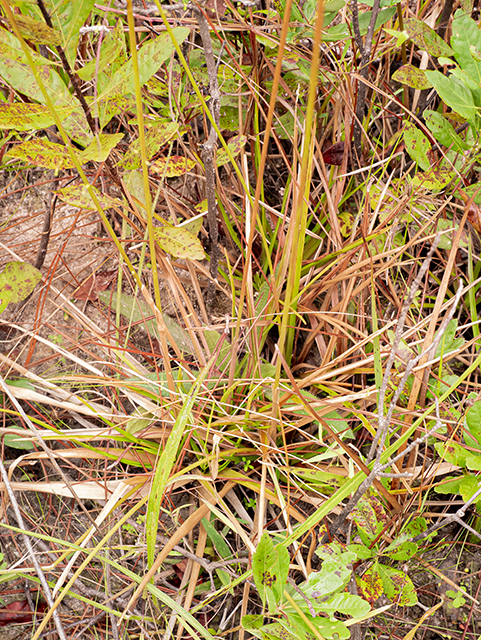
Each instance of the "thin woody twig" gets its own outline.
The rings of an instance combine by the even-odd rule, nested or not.
[[[218,137],[215,128],[211,125],[208,137],[203,146],[202,159],[203,159],[206,179],[206,190],[208,210],[207,214],[211,246],[210,259],[210,274],[212,279],[209,284],[207,296],[207,305],[211,307],[215,299],[220,253],[218,238],[218,226],[216,196],[216,178],[214,162],[214,154]],[[219,126],[220,108],[220,94],[217,76],[217,67],[214,55],[208,22],[200,7],[195,7],[194,12],[197,19],[205,55],[209,84],[210,98],[209,105],[215,124]]]
[[[406,315],[427,269],[436,248],[438,237],[423,263],[415,280],[401,312],[391,352],[387,362],[379,395],[378,406],[379,415],[377,432],[368,455],[367,463],[374,461],[371,472],[357,489],[352,497],[331,526],[329,532],[323,539],[324,543],[333,537],[346,520],[364,494],[378,477],[398,478],[407,477],[405,473],[386,474],[386,469],[392,466],[399,459],[403,457],[416,446],[441,426],[441,420],[439,416],[439,409],[436,404],[437,418],[435,427],[421,438],[414,441],[393,459],[384,464],[379,463],[382,453],[394,410],[410,374],[416,363],[427,355],[435,351],[439,342],[455,312],[464,288],[461,283],[450,310],[446,315],[439,330],[436,338],[426,350],[408,362],[402,379],[391,401],[386,416],[384,410],[385,397],[389,382],[391,371],[402,336]]]
[[[380,7],[380,0],[374,0],[370,21],[364,44],[363,46],[359,29],[359,23],[353,23],[354,27],[356,43],[361,53],[361,60],[359,74],[363,80],[367,78],[374,34],[375,26]],[[367,85],[361,80],[358,85],[357,102],[356,107],[354,129],[353,134],[355,154],[359,163],[361,159],[362,149],[362,126],[366,97]],[[357,0],[353,0],[352,4],[357,12]]]

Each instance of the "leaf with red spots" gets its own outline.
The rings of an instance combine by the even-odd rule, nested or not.
[[[374,604],[383,593],[383,583],[378,570],[378,565],[377,563],[364,573],[362,577],[356,576],[356,581],[359,595],[365,599],[370,605]]]

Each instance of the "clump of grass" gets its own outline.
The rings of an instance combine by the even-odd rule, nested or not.
[[[90,26],[76,43],[65,13],[41,2],[42,12],[30,5],[14,15],[5,4],[6,37],[31,84],[6,71],[6,54],[0,51],[0,78],[11,104],[44,106],[57,130],[39,136],[39,121],[13,126],[3,140],[2,167],[11,177],[2,196],[21,192],[16,182],[35,166],[59,165],[55,200],[13,211],[2,229],[2,260],[32,261],[41,242],[40,217],[52,225],[40,288],[24,308],[8,309],[3,317],[10,332],[8,350],[0,355],[4,386],[2,426],[12,506],[5,509],[4,540],[19,545],[0,572],[11,585],[26,575],[33,594],[41,580],[47,607],[35,623],[33,640],[54,629],[62,637],[246,637],[241,618],[264,611],[252,581],[251,559],[265,530],[289,552],[291,582],[300,584],[320,566],[315,551],[322,537],[349,542],[345,507],[360,485],[379,498],[390,519],[373,544],[390,545],[414,513],[445,523],[432,494],[448,471],[433,444],[463,442],[463,421],[470,391],[477,392],[478,340],[476,297],[479,281],[473,237],[464,230],[471,202],[462,210],[449,195],[411,182],[416,169],[394,139],[409,116],[409,91],[402,106],[389,82],[390,61],[397,53],[390,31],[374,29],[377,9],[365,36],[366,7],[360,7],[360,22],[349,35],[350,8],[285,2],[262,10],[252,5],[157,7],[155,14],[127,3],[126,11],[91,7],[78,26]],[[384,631],[397,615],[394,608],[365,624]],[[27,29],[29,18],[45,25],[39,44]],[[32,555],[22,557],[29,544],[37,544],[41,558],[35,575]],[[416,597],[425,608],[435,606],[421,586]],[[391,30],[400,26],[401,7],[384,25]],[[372,473],[370,448],[387,477]],[[51,93],[61,79],[65,92],[57,105]],[[407,364],[406,389],[397,392]],[[44,146],[33,155],[35,134]],[[410,563],[426,570],[420,555]],[[421,630],[430,618],[418,614]]]

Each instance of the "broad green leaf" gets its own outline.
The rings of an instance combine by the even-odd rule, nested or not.
[[[464,501],[468,500],[479,490],[481,482],[479,478],[467,473],[466,475],[458,478],[448,479],[448,481],[441,484],[435,485],[435,492],[441,494],[456,494],[461,495]],[[476,502],[478,505],[481,501],[481,497]]]
[[[332,621],[326,618],[317,617],[313,618],[311,615],[304,613],[306,617],[317,630],[321,637],[330,640],[348,640],[351,635],[347,627],[340,621]],[[291,633],[295,630],[295,634],[299,640],[315,640],[312,630],[307,626],[302,618],[296,613],[289,611],[289,616],[287,620],[283,619],[279,619],[279,623],[283,626],[285,630]]]
[[[59,190],[56,192],[58,196],[63,202],[82,209],[96,209],[95,205],[85,184],[80,184],[76,185],[72,185]],[[91,185],[91,188],[96,196],[103,210],[115,207],[123,207],[123,202],[117,199],[102,193],[97,189]]]
[[[456,60],[461,68],[472,80],[478,88],[481,86],[481,33],[476,22],[462,11],[458,10],[455,14],[455,18],[452,26],[453,34],[451,39],[451,43],[454,51]]]
[[[374,549],[370,549],[364,545],[352,543],[346,546],[347,550],[351,551],[355,553],[358,559],[369,559],[374,555],[375,551]]]
[[[197,237],[182,227],[166,226],[154,228],[155,238],[161,248],[175,257],[183,259],[202,260],[206,257],[200,241]]]
[[[46,44],[54,46],[61,44],[61,37],[59,33],[50,27],[43,21],[37,20],[25,15],[15,14],[14,17],[16,23],[22,36],[26,39],[38,44]]]
[[[417,18],[412,17],[404,19],[404,29],[413,41],[418,47],[434,57],[444,56],[448,57],[453,55],[453,51],[449,45],[428,25]]]
[[[368,603],[373,604],[379,599],[383,592],[383,585],[381,577],[378,570],[378,564],[377,562],[372,566],[360,577],[356,575],[355,577],[359,595],[361,595]]]
[[[333,620],[336,612],[356,618],[364,616],[369,612],[371,608],[370,604],[358,596],[347,593],[336,593],[327,600],[317,605],[319,611],[329,614],[331,620]]]
[[[239,154],[245,145],[247,141],[247,136],[240,134],[239,135],[232,137],[227,144],[227,148],[228,147],[233,157]],[[229,163],[229,158],[225,149],[222,149],[217,153],[216,162],[217,167],[219,167]]]
[[[152,158],[159,150],[159,149],[173,138],[179,130],[179,126],[176,122],[158,120],[155,125],[150,125],[146,128],[145,135],[145,139],[146,155],[147,159]],[[141,167],[141,155],[140,138],[136,138],[132,143],[122,159],[118,164],[119,167],[130,170],[136,169]]]
[[[406,122],[404,130],[404,140],[406,147],[406,149],[411,157],[422,169],[427,170],[430,166],[430,162],[428,156],[431,146],[425,135],[415,126],[412,123]]]
[[[5,103],[1,105],[0,114],[0,129],[13,129],[17,131],[25,131],[46,129],[56,122],[48,107],[38,104],[14,103]],[[73,107],[57,107],[56,112],[57,116],[62,120],[69,116],[73,112]]]
[[[141,86],[145,83],[158,71],[160,66],[171,56],[174,51],[174,46],[168,34],[164,33],[142,46],[138,53],[138,61],[139,69],[138,76]],[[99,99],[104,99],[108,96],[123,96],[127,94],[134,93],[135,87],[132,60],[130,59],[114,75]],[[186,39],[190,32],[189,28],[181,27],[177,27],[173,29],[176,42],[180,45]]]
[[[436,350],[435,357],[446,356],[446,355],[464,345],[465,340],[462,337],[458,338],[454,338],[457,332],[458,322],[457,318],[450,321],[444,333]]]
[[[415,543],[408,540],[402,540],[396,539],[393,543],[383,550],[383,555],[387,555],[393,560],[404,561],[410,558],[418,552],[419,548],[418,544]]]
[[[299,636],[291,630],[286,629],[281,623],[277,622],[265,625],[260,628],[260,635],[257,637],[261,637],[264,640],[299,640]],[[252,633],[252,626],[250,630]]]
[[[479,106],[475,103],[472,92],[458,79],[452,75],[447,77],[438,71],[426,71],[426,76],[432,84],[443,101],[457,113],[468,121],[473,121],[479,110]]]
[[[204,517],[201,521],[211,542],[213,543],[218,553],[221,558],[226,560],[232,557],[232,552],[229,547],[225,540],[224,536],[217,530],[212,522],[208,519]]]
[[[199,373],[189,394],[183,398],[182,406],[160,457],[158,461],[152,484],[147,508],[146,523],[147,553],[149,567],[153,565],[157,543],[156,539],[159,523],[160,509],[165,489],[176,460],[179,447],[186,430],[191,428],[195,423],[192,413],[194,402],[208,375],[214,362],[214,356]]]
[[[481,444],[481,401],[478,400],[470,407],[466,414],[466,424],[467,428],[472,436],[476,439],[479,444]]]
[[[412,582],[408,575],[402,571],[378,563],[378,568],[381,578],[384,591],[387,597],[395,601],[400,606],[414,606],[418,601],[416,591]]]
[[[157,419],[153,414],[147,413],[143,409],[136,408],[130,416],[126,423],[125,427],[126,433],[134,434],[149,427]]]
[[[255,583],[264,607],[271,591],[275,601],[278,605],[282,601],[283,591],[287,580],[289,568],[289,555],[285,547],[281,544],[274,547],[272,540],[268,533],[264,532],[252,558],[252,566]]]
[[[120,299],[120,313],[130,321],[134,323],[141,323],[141,328],[148,332],[153,338],[157,338],[157,323],[155,319],[152,319],[152,311],[145,301],[126,294],[121,294]],[[167,315],[163,313],[163,320],[172,339],[168,338],[169,345],[172,341],[182,352],[195,356],[196,352],[188,335],[174,320]],[[117,305],[117,296],[116,292],[105,291],[97,293],[101,302],[115,309]]]
[[[21,159],[35,166],[43,167],[49,169],[64,169],[73,168],[74,164],[66,150],[65,146],[53,143],[44,138],[40,138],[25,142],[20,144],[9,150],[8,156]]]
[[[153,173],[166,178],[177,177],[185,174],[193,170],[197,163],[196,161],[185,157],[176,155],[178,156],[171,156],[164,158],[159,158],[150,165],[149,170]]]
[[[107,158],[112,150],[125,135],[121,133],[115,134],[97,134],[92,140],[87,148],[79,154],[81,159],[82,164],[89,161],[104,162]]]
[[[113,63],[122,49],[123,44],[121,40],[124,36],[122,28],[121,21],[118,21],[116,28],[105,36],[102,41],[100,51],[100,55],[93,60],[77,70],[77,74],[83,81],[89,81],[95,78],[96,74],[101,74],[104,69]]]
[[[320,571],[314,571],[309,574],[308,578],[302,585],[302,591],[312,600],[315,608],[317,600],[321,601],[327,595],[344,588],[350,579],[351,571],[346,565],[356,559],[355,553],[345,553],[338,557],[328,558],[323,561]]]
[[[256,630],[260,629],[263,625],[264,619],[264,615],[260,615],[250,614],[251,615],[246,615],[242,617],[241,623],[244,629],[251,631],[252,630]]]
[[[430,88],[432,85],[427,79],[424,71],[410,64],[406,64],[395,71],[393,75],[393,79],[410,87],[415,89],[422,90]]]
[[[466,459],[470,452],[464,447],[462,445],[455,442],[445,442],[443,443],[436,443],[435,448],[444,461],[463,467],[466,467]]]
[[[377,31],[380,27],[391,19],[395,15],[396,11],[396,7],[388,7],[380,11],[377,16],[375,26],[375,31]],[[359,26],[361,34],[366,36],[369,25],[372,13],[372,11],[367,11],[359,15]],[[350,32],[353,33],[353,30]],[[351,27],[352,30],[352,24]]]
[[[34,291],[35,287],[42,277],[41,272],[29,263],[23,262],[7,262],[0,276],[0,314],[10,302],[15,303],[22,301]]]
[[[84,25],[94,6],[95,0],[72,0],[69,2],[63,2],[61,6],[55,6],[55,10],[50,12],[54,26],[61,34],[63,48],[70,66],[73,70],[75,66],[76,52],[79,40],[79,30]]]

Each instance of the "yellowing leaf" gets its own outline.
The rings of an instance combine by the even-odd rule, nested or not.
[[[167,158],[161,158],[152,163],[150,167],[150,171],[163,177],[167,178],[180,176],[185,174],[192,170],[196,166],[196,161],[182,156],[171,156]]]
[[[75,185],[64,188],[56,192],[59,198],[64,202],[73,206],[85,209],[96,209],[95,205],[93,202],[86,185],[83,184],[79,185]],[[123,205],[122,201],[111,197],[102,193],[91,185],[91,188],[95,194],[103,210],[114,207],[122,207]]]
[[[14,103],[16,104],[2,104],[0,111],[0,129],[14,129],[17,131],[39,130],[44,129],[54,124],[55,120],[47,106],[37,104]],[[57,107],[56,112],[57,116],[62,120],[69,116],[73,112],[74,107]]]
[[[180,227],[166,226],[162,227],[158,227],[154,229],[156,239],[161,248],[175,257],[180,258],[186,258],[196,260],[201,260],[205,258],[205,254],[201,244],[198,238],[187,230]]]
[[[98,134],[84,151],[80,154],[82,163],[90,161],[102,162],[106,160],[110,152],[125,135],[121,133],[116,134]]]
[[[0,274],[0,314],[10,302],[16,303],[23,300],[32,293],[36,285],[41,279],[42,275],[40,271],[28,263],[22,262],[10,262],[5,265],[4,271]]]
[[[247,137],[244,135],[239,134],[239,135],[232,137],[229,141],[227,145],[231,153],[234,157],[239,154],[242,149],[245,145],[247,141]],[[223,149],[217,153],[216,165],[219,167],[229,163],[230,161],[226,151]]]
[[[35,43],[42,44],[47,44],[55,46],[61,44],[61,37],[59,33],[45,24],[45,22],[36,20],[28,16],[17,14],[14,17],[16,23],[23,37]]]
[[[40,166],[49,169],[62,169],[73,168],[74,164],[71,159],[65,147],[61,145],[53,143],[48,140],[40,137],[39,139],[27,141],[11,149],[8,154],[11,157],[18,158],[36,166]]]
[[[159,121],[153,126],[149,126],[146,130],[145,135],[146,155],[148,159],[155,155],[159,149],[171,139],[177,132],[179,128],[177,123],[169,121]],[[138,169],[141,165],[141,154],[140,139],[136,138],[132,143],[122,160],[118,164],[118,166],[127,169]]]

